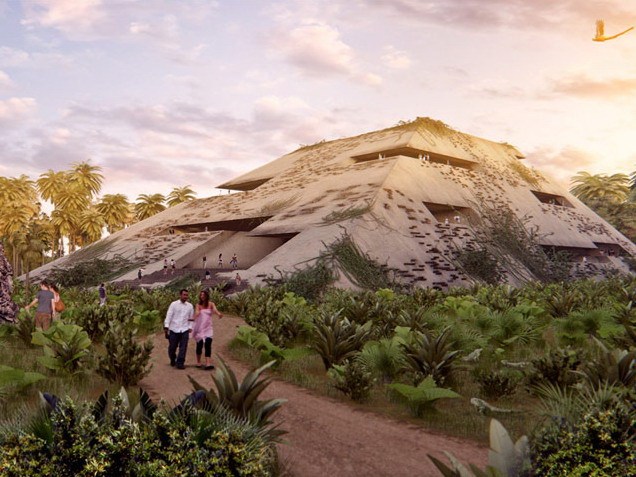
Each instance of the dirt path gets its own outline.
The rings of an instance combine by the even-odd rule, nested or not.
[[[373,475],[378,476],[441,476],[427,457],[428,453],[444,459],[443,451],[450,451],[464,462],[471,462],[483,467],[487,460],[487,448],[478,446],[472,442],[431,433],[411,425],[351,407],[347,403],[315,395],[297,386],[281,381],[273,381],[264,396],[284,398],[288,400],[273,418],[289,433],[284,436],[287,443],[279,446],[281,457],[293,474],[300,477],[327,476],[331,477]],[[195,368],[194,346],[191,340],[186,361],[187,370],[177,370],[169,366],[167,355],[167,342],[161,333],[154,337],[155,345],[152,358],[153,368],[151,374],[139,384],[155,399],[162,398],[168,402],[176,402],[192,390],[187,377],[188,373],[205,386],[212,386],[211,372]],[[219,353],[241,378],[248,370],[248,366],[231,358],[227,350],[227,344],[234,338],[236,327],[243,323],[239,318],[226,315],[222,320],[215,320],[215,333],[213,354]]]

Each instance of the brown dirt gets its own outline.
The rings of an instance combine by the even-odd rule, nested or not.
[[[265,397],[284,398],[288,400],[274,417],[288,433],[284,437],[286,443],[279,446],[281,458],[292,475],[305,477],[318,476],[359,476],[364,475],[389,476],[441,476],[428,458],[427,453],[446,461],[443,451],[450,451],[463,462],[472,462],[483,468],[487,460],[487,448],[468,441],[436,434],[410,424],[358,409],[344,402],[314,394],[300,387],[275,379],[266,391]],[[211,372],[195,368],[194,346],[191,340],[186,361],[187,370],[177,370],[168,366],[167,343],[162,334],[156,334],[152,359],[153,367],[151,373],[140,384],[155,400],[161,398],[170,403],[177,402],[192,390],[186,375],[190,375],[206,386],[212,386]],[[243,324],[242,319],[226,315],[222,320],[215,320],[215,332],[213,354],[220,354],[238,376],[242,377],[249,369],[247,365],[232,358],[227,348],[235,333],[236,327]]]

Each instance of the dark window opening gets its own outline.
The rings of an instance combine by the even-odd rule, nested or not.
[[[456,206],[448,204],[442,204],[426,202],[422,202],[439,223],[449,224],[465,224],[475,219],[475,213],[470,207]]]
[[[565,197],[553,194],[543,192],[535,191],[531,191],[540,202],[547,204],[559,206],[572,208],[572,205]]]
[[[241,231],[246,232],[254,229],[272,217],[270,216],[266,216],[262,217],[255,217],[243,219],[230,220],[181,225],[175,225],[169,228],[165,233],[186,233],[196,233],[218,231]]]

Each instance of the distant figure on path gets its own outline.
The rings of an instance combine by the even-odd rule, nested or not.
[[[237,287],[241,285],[242,281],[241,277],[240,277],[239,273],[237,273],[235,279],[235,283]]]
[[[50,327],[51,324],[54,306],[54,295],[52,291],[50,291],[48,283],[45,281],[40,282],[40,289],[37,294],[35,299],[24,308],[28,310],[37,303],[37,308],[35,314],[35,323],[36,327],[46,330]]]
[[[205,272],[205,278],[203,279],[207,280],[205,281],[210,280],[211,276],[210,272],[211,271],[207,270]]]
[[[101,283],[98,289],[99,297],[99,306],[105,306],[107,298],[106,292],[105,285],[104,283]]]
[[[219,268],[223,268],[223,264],[222,253],[220,253],[218,259],[218,266]]]
[[[199,293],[199,301],[196,307],[194,316],[195,322],[192,335],[196,343],[196,357],[197,367],[202,368],[201,356],[205,345],[205,365],[204,369],[210,370],[215,368],[210,362],[211,358],[213,335],[212,314],[217,314],[220,320],[224,315],[218,311],[214,303],[209,300],[209,293],[206,289]]]
[[[163,275],[166,276],[168,271],[168,262],[167,258],[164,258],[163,267]]]
[[[234,253],[230,261],[230,263],[233,269],[237,269],[238,267],[238,262],[236,253]]]
[[[171,275],[174,275],[176,267],[176,263],[174,259],[171,259],[171,263],[170,261],[171,267]]]
[[[139,280],[143,279],[142,278],[143,270],[144,269],[140,268],[137,275]]]
[[[202,265],[204,269],[207,268],[207,258],[205,254],[202,258]]]
[[[192,328],[193,315],[194,311],[192,304],[188,301],[189,293],[185,288],[180,291],[180,298],[170,304],[164,323],[164,329],[165,337],[169,340],[168,351],[171,366],[180,369],[185,369],[185,360],[190,332]]]

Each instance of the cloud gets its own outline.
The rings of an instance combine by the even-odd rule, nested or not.
[[[341,74],[350,74],[353,70],[353,64],[354,54],[353,49],[342,41],[338,30],[322,22],[313,22],[296,27],[285,33],[277,32],[273,44],[284,56],[287,61],[309,75],[318,74],[324,75]]]
[[[23,50],[2,46],[0,49],[0,66],[5,67],[42,68],[67,66],[73,64],[73,59],[66,55],[60,53],[44,52],[28,52]]]
[[[17,126],[22,121],[32,116],[37,111],[37,103],[34,98],[24,97],[14,97],[6,100],[0,100],[0,126],[7,127]]]
[[[588,169],[598,163],[598,158],[590,153],[574,147],[570,146],[560,150],[556,150],[549,148],[540,148],[533,151],[526,156],[527,163],[555,178],[564,185],[568,186],[571,177],[579,171]]]
[[[442,0],[432,1],[410,0],[360,0],[363,7],[380,9],[392,13],[397,17],[410,21],[424,22],[428,24],[478,28],[507,27],[542,30],[553,29],[557,33],[565,34],[574,24],[589,24],[591,38],[594,30],[593,20],[600,14],[610,23],[623,24],[626,18],[633,17],[633,13],[619,0],[605,0],[600,7],[598,0],[562,0],[558,2],[551,0],[535,0],[531,2],[524,0]]]
[[[513,99],[527,98],[528,94],[525,90],[507,81],[497,80],[490,80],[474,84],[468,86],[468,92],[471,97],[476,96],[497,99],[502,99],[515,98]]]
[[[616,98],[636,94],[636,77],[619,77],[600,79],[593,79],[583,73],[578,75],[572,75],[562,78],[549,80],[549,84],[547,90],[547,94],[552,94],[570,96],[585,98]]]
[[[411,65],[412,62],[410,58],[406,53],[407,52],[397,50],[394,46],[388,46],[383,49],[383,53],[381,59],[385,66],[389,68],[396,69],[408,69]]]
[[[0,90],[13,88],[14,84],[11,79],[8,74],[7,74],[1,70],[0,71]]]

